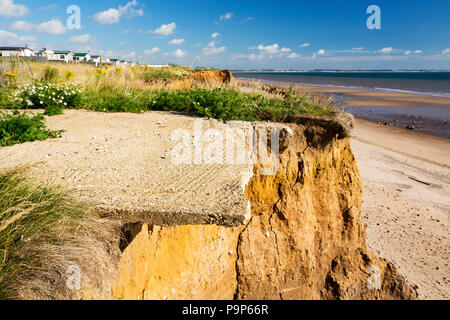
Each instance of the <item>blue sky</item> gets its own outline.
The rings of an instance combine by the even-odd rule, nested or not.
[[[214,66],[219,68],[348,69],[369,69],[392,68],[415,69],[450,69],[450,0],[380,0],[316,1],[304,0],[290,1],[240,0],[217,1],[195,0],[184,1],[106,0],[59,0],[0,0],[0,45],[29,45],[35,48],[69,49],[137,61],[159,64],[171,62],[186,65]],[[365,10],[371,5],[378,5],[381,10],[381,30],[369,30],[365,22],[369,16]],[[81,11],[81,29],[69,29],[66,22],[69,16],[66,11],[70,5],[77,5]]]

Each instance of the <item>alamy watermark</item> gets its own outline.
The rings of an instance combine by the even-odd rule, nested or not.
[[[380,30],[381,28],[381,10],[379,6],[377,5],[371,5],[367,8],[366,12],[367,14],[371,14],[368,18],[366,24],[368,29],[371,30]]]
[[[70,15],[67,19],[66,23],[67,29],[72,30],[77,29],[81,29],[81,10],[79,6],[75,5],[69,5],[71,6],[67,7],[66,13]]]
[[[370,290],[380,290],[381,288],[381,274],[380,270],[378,266],[376,266],[372,265],[368,267],[367,272],[369,276],[366,282],[367,288]]]
[[[75,265],[71,265],[67,268],[66,273],[67,277],[66,281],[66,285],[68,289],[73,290],[80,290],[81,288],[81,270],[79,266]]]
[[[171,137],[172,142],[177,143],[171,153],[171,160],[175,165],[192,164],[196,165],[205,164],[248,165],[259,163],[262,166],[261,175],[272,175],[278,173],[279,159],[280,128],[254,128],[252,125],[247,128],[229,127],[228,126],[220,130],[216,128],[209,128],[203,131],[203,120],[199,119],[194,121],[194,136],[189,130],[183,129],[179,129],[172,132]]]

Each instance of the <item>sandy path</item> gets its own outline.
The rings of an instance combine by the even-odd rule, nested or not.
[[[186,164],[179,164],[173,161],[173,152],[182,140],[181,136],[172,141],[172,134],[178,130],[186,130],[187,138],[193,136],[194,121],[200,121],[204,130],[213,128],[221,132],[227,128],[251,128],[249,123],[234,122],[227,125],[215,120],[208,120],[162,112],[148,112],[144,114],[118,113],[99,113],[82,110],[65,110],[65,114],[46,118],[46,125],[52,129],[65,129],[62,138],[39,141],[0,148],[0,168],[10,168],[33,163],[31,175],[52,183],[68,186],[82,198],[97,204],[107,213],[135,214],[139,213],[153,222],[163,224],[203,223],[213,221],[223,224],[234,224],[243,222],[250,213],[249,203],[244,193],[246,184],[252,173],[253,164],[234,165],[209,163],[194,164],[190,162]],[[187,149],[193,144],[186,143]]]
[[[363,120],[357,119],[352,145],[358,164],[363,182],[363,199],[362,218],[367,224],[367,243],[370,250],[394,262],[400,271],[408,280],[417,285],[420,299],[450,299],[449,241],[450,189],[450,140],[443,139],[398,128],[390,128]]]

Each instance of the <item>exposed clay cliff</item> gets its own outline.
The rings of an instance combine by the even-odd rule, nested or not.
[[[229,70],[222,70],[218,71],[198,71],[194,72],[187,76],[183,76],[178,78],[152,78],[146,79],[145,83],[155,86],[159,86],[163,87],[167,89],[180,89],[184,88],[187,89],[192,88],[198,86],[202,87],[211,88],[219,86],[224,86],[229,84],[234,81],[234,78]]]
[[[239,299],[412,299],[417,295],[396,271],[393,265],[367,252],[365,241],[365,227],[360,219],[362,188],[357,166],[345,132],[321,122],[307,125],[292,125],[293,134],[282,139],[279,172],[274,176],[263,176],[259,174],[260,167],[256,165],[254,177],[247,188],[247,195],[252,204],[252,217],[240,236],[238,248],[237,273],[238,285],[235,297]]]

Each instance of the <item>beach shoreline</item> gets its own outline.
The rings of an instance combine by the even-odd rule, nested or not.
[[[306,85],[299,85],[294,83],[241,79],[243,78],[237,78],[238,83],[242,85],[250,85],[257,82],[273,88],[287,89],[293,86],[297,90],[309,94],[325,94],[334,96],[337,102],[343,105],[343,110],[347,112],[352,113],[355,117],[383,124],[387,126],[394,126],[424,133],[444,138],[450,139],[450,98],[409,93],[397,92],[388,92],[363,89],[354,89],[328,86]]]

